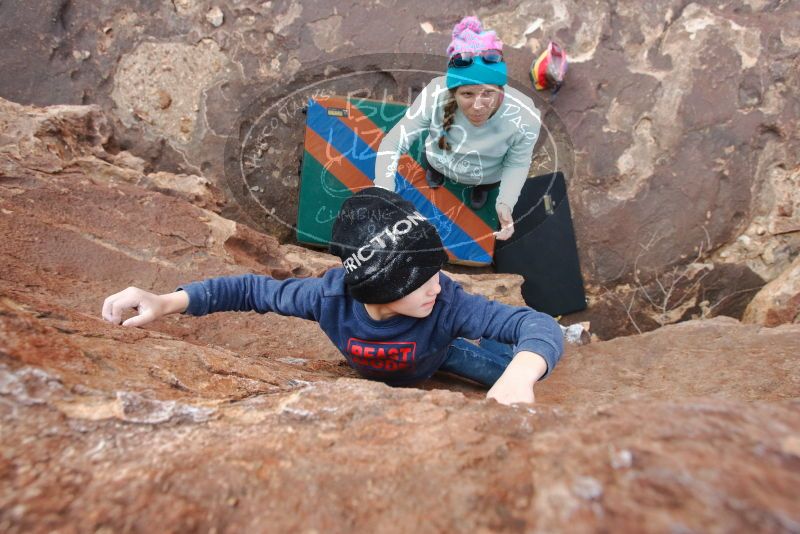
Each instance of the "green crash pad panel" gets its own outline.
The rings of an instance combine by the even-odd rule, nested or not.
[[[327,247],[330,240],[332,225],[344,200],[359,190],[373,185],[377,151],[383,137],[403,116],[407,108],[405,104],[340,96],[314,97],[308,103],[298,211],[297,238],[300,243]],[[410,202],[437,227],[452,264],[487,265],[492,262],[495,245],[493,233],[498,226],[494,206],[498,190],[493,190],[486,205],[479,210],[472,210],[468,205],[469,187],[447,181],[443,187],[432,189],[425,182],[425,170],[420,163],[425,137],[417,141],[399,162],[396,180],[396,191]]]

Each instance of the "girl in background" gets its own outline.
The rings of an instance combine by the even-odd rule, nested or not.
[[[500,187],[495,207],[501,227],[495,234],[498,239],[508,239],[514,232],[512,213],[527,176],[540,127],[540,114],[530,98],[507,84],[507,67],[503,59],[502,43],[493,31],[484,31],[477,17],[466,17],[453,28],[452,41],[447,50],[449,58],[447,75],[433,79],[415,100],[402,119],[387,134],[381,142],[376,162],[375,185],[392,191],[396,190],[396,174],[399,159],[423,132],[429,131],[425,146],[423,165],[427,167],[426,180],[431,188],[441,187],[446,179],[471,186],[470,203],[473,209],[479,209],[486,203],[490,189]]]

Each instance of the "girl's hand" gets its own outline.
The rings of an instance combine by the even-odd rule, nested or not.
[[[512,216],[512,211],[510,207],[502,203],[496,203],[496,209],[501,228],[498,232],[494,232],[494,236],[499,240],[507,240],[514,234],[514,222]]]
[[[105,320],[114,324],[122,324],[122,326],[143,326],[167,314],[185,310],[188,305],[188,296],[182,291],[160,296],[134,287],[130,287],[106,298],[102,310],[102,315]],[[136,309],[137,315],[122,322],[123,313],[129,309]]]

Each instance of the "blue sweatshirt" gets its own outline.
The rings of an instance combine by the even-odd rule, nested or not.
[[[563,335],[555,320],[550,316],[527,307],[514,307],[466,293],[459,284],[440,272],[441,291],[430,315],[424,318],[397,316],[381,321],[372,320],[363,304],[350,297],[345,286],[343,268],[329,270],[322,278],[290,279],[279,281],[266,276],[252,274],[214,278],[178,287],[188,293],[189,305],[184,313],[197,316],[223,311],[243,311],[270,312],[317,321],[322,329],[358,373],[367,378],[398,386],[412,384],[429,378],[443,363],[450,343],[457,338],[477,339],[483,337],[514,345],[517,352],[527,350],[541,355],[547,363],[546,377],[555,366],[563,351]]]

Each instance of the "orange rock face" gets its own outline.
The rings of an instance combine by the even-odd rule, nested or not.
[[[170,188],[169,175],[151,181],[127,159],[108,154],[103,148],[102,117],[94,108],[74,107],[65,110],[24,108],[0,101],[0,518],[2,532],[103,531],[313,531],[532,532],[797,531],[800,527],[796,490],[800,485],[800,364],[797,355],[800,324],[769,329],[724,318],[683,323],[645,334],[570,348],[552,376],[536,386],[537,404],[506,407],[484,400],[485,390],[441,376],[419,388],[396,389],[356,378],[314,323],[270,314],[220,314],[199,318],[171,316],[142,330],[111,325],[100,318],[102,298],[131,284],[162,293],[184,282],[216,275],[255,272],[279,277],[319,275],[338,262],[331,256],[285,245],[192,203],[214,208],[213,191],[203,200]],[[516,280],[485,278],[464,283],[513,300]]]

